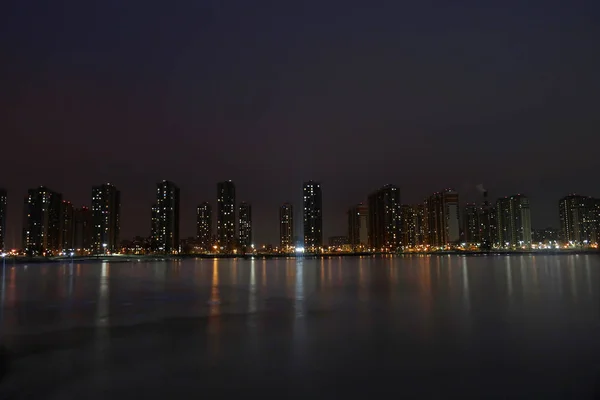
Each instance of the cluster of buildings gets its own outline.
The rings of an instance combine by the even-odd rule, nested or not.
[[[597,248],[600,235],[600,199],[572,194],[559,201],[560,230],[546,229],[538,231],[532,230],[529,199],[521,194],[500,198],[491,203],[485,190],[480,203],[468,203],[461,209],[458,193],[450,188],[431,194],[421,204],[401,204],[400,189],[394,185],[386,185],[370,194],[366,202],[354,205],[347,212],[348,219],[347,236],[333,236],[326,245],[323,236],[322,188],[320,182],[306,181],[302,189],[302,238],[295,237],[294,206],[289,202],[279,207],[279,245],[256,247],[253,240],[252,205],[247,202],[236,203],[236,188],[232,180],[217,183],[216,229],[213,229],[213,208],[209,202],[202,202],[196,209],[196,237],[180,239],[180,190],[174,183],[167,180],[157,183],[155,203],[151,206],[151,231],[149,237],[137,237],[130,241],[120,241],[120,192],[114,185],[106,184],[92,187],[91,207],[75,207],[60,194],[44,186],[29,190],[24,201],[22,253],[32,256],[79,255],[112,253],[157,254],[203,253],[247,254],[259,251],[283,253],[306,252],[411,252],[449,250],[514,250],[538,248]],[[0,188],[0,250],[5,251],[7,192]]]

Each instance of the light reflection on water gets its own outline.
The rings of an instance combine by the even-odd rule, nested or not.
[[[548,314],[552,303],[575,316],[598,308],[599,258],[591,255],[565,256],[529,256],[492,256],[470,257],[424,256],[385,258],[364,257],[316,259],[238,260],[186,260],[175,263],[160,262],[119,264],[97,263],[70,265],[51,264],[7,266],[2,275],[1,294],[2,308],[0,332],[11,334],[58,328],[80,324],[103,327],[171,316],[215,316],[231,313],[259,313],[268,309],[269,299],[290,299],[296,318],[306,318],[314,310],[336,309],[346,312],[356,311],[368,318],[368,310],[377,306],[388,307],[391,311],[414,319],[415,324],[432,332],[440,316],[459,317],[463,320],[476,317],[483,307],[509,315]],[[283,303],[279,300],[273,307],[280,311]],[[575,304],[583,306],[572,310]]]

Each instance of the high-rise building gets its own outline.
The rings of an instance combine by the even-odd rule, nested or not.
[[[77,208],[74,212],[74,248],[81,253],[91,252],[93,248],[92,231],[93,222],[91,210],[87,207]]]
[[[572,194],[562,198],[559,202],[559,212],[561,227],[561,232],[563,240],[578,245],[583,245],[597,242],[598,222],[597,208],[598,200],[589,197]]]
[[[395,251],[401,245],[401,216],[400,189],[393,185],[386,185],[370,195],[368,200],[369,214],[368,218],[369,224],[369,233],[370,247],[378,251]]]
[[[322,192],[320,183],[311,180],[303,184],[303,208],[304,249],[309,252],[316,252],[323,244],[322,219]]]
[[[239,206],[239,214],[238,212],[239,220],[238,224],[239,230],[238,236],[239,240],[239,244],[243,252],[249,251],[251,247],[253,239],[252,230],[252,209],[250,204],[246,202],[242,202]]]
[[[172,182],[164,180],[157,184],[157,194],[156,203],[152,209],[152,241],[154,245],[154,250],[160,253],[171,254],[179,252],[179,224],[180,216],[179,212],[180,202],[180,189]]]
[[[23,246],[24,250],[28,255],[37,256],[55,254],[60,250],[61,244],[60,219],[61,211],[62,195],[43,186],[29,190],[24,202]]]
[[[7,248],[6,241],[6,228],[7,206],[7,192],[4,188],[0,188],[0,252],[4,252]]]
[[[500,247],[511,248],[526,247],[530,247],[532,242],[531,223],[529,201],[527,197],[521,194],[508,197],[502,198],[497,201],[496,209],[497,213],[498,240]]]
[[[451,189],[447,189],[443,191],[435,193],[426,200],[427,215],[429,234],[429,245],[436,247],[441,247],[456,243],[460,240],[459,215],[459,202],[458,193]]]
[[[212,207],[208,202],[204,202],[197,207],[197,238],[198,244],[202,249],[204,251],[211,251],[212,225]]]
[[[295,245],[294,240],[294,229],[293,206],[288,203],[284,203],[279,210],[280,234],[280,248],[282,252],[288,252],[292,251]]]
[[[481,232],[480,211],[475,203],[467,203],[464,210],[463,223],[464,221],[464,242],[471,244],[476,244],[481,242]]]
[[[368,231],[369,227],[368,222],[368,206],[362,203],[361,202],[348,210],[348,240],[354,251],[363,251],[368,247],[369,241]]]
[[[484,189],[483,194],[484,199],[479,210],[480,235],[481,245],[480,247],[484,250],[490,250],[494,245],[498,245],[497,213],[496,208],[489,203],[488,198],[488,193]]]
[[[426,209],[425,204],[418,204],[413,206],[413,214],[415,230],[415,239],[414,241],[416,246],[424,246],[428,244],[428,223]]]
[[[74,209],[72,203],[68,201],[63,200],[61,204],[61,218],[60,222],[61,242],[61,249],[64,251],[70,251],[75,249],[74,245],[75,239],[74,232],[75,234],[74,223]]]
[[[400,242],[402,246],[406,247],[411,248],[416,246],[417,234],[416,227],[417,229],[415,214],[416,210],[414,206],[404,204],[406,205],[401,205],[401,238]]]
[[[235,214],[236,210],[235,206],[236,200],[235,184],[230,180],[222,182],[219,182],[217,186],[217,238],[220,246],[227,251],[232,251],[235,246],[236,232],[235,224],[236,218]]]
[[[349,240],[347,236],[333,236],[329,237],[329,246],[331,247],[340,248],[349,244]]]
[[[114,185],[108,183],[98,186],[93,186],[92,191],[93,251],[98,254],[105,251],[114,252],[118,251],[119,245],[120,223],[120,193]]]

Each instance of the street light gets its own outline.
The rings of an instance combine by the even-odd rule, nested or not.
[[[107,244],[105,243],[102,244],[103,250],[103,254],[107,254],[106,253]]]

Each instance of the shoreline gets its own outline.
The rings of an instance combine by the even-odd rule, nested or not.
[[[352,257],[398,257],[431,256],[507,256],[530,255],[550,255],[554,256],[569,255],[600,255],[600,249],[579,249],[577,250],[532,250],[512,251],[508,250],[486,251],[444,251],[422,252],[390,253],[360,253],[318,254],[247,254],[243,255],[223,254],[194,254],[172,255],[121,255],[66,257],[34,257],[30,258],[24,257],[6,257],[6,264],[25,264],[78,262],[76,263],[89,262],[109,262],[113,263],[126,262],[159,261],[189,259],[275,259],[302,258],[306,259]]]

